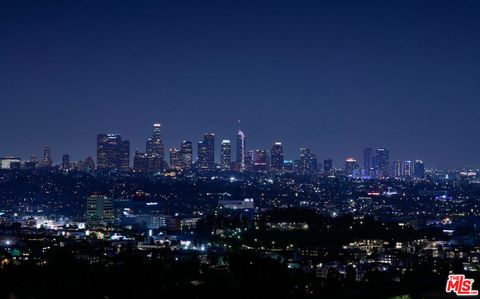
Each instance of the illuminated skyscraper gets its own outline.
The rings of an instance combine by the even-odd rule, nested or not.
[[[215,135],[212,133],[206,133],[204,137],[204,142],[207,148],[207,161],[209,169],[214,169],[215,167]]]
[[[387,149],[383,148],[379,148],[376,150],[375,161],[375,177],[378,178],[386,178],[388,177],[390,173],[389,168],[389,152]]]
[[[312,174],[316,172],[318,164],[317,157],[315,154],[311,153],[309,148],[300,148],[300,159],[298,162],[298,167],[297,171],[302,174]]]
[[[347,158],[345,161],[345,171],[348,176],[352,176],[357,169],[358,169],[357,160],[353,158]]]
[[[121,142],[120,151],[120,159],[121,167],[119,167],[123,170],[125,170],[129,169],[130,165],[130,141],[126,140],[124,140]]]
[[[179,150],[175,148],[171,148],[169,152],[170,156],[170,168],[173,169],[178,169],[176,170],[182,169],[182,161],[181,150]]]
[[[221,144],[221,168],[225,170],[226,170],[230,169],[231,163],[231,144],[230,140],[223,140]]]
[[[246,147],[245,146],[245,135],[243,131],[239,129],[237,134],[236,141],[236,161],[238,170],[241,171],[245,170]]]
[[[207,157],[206,159],[207,153],[207,148],[203,141],[199,141],[197,144],[197,155],[198,159],[196,164],[196,168],[199,170],[208,170]]]
[[[397,160],[393,162],[393,176],[396,178],[402,178],[403,176],[403,166],[401,161]]]
[[[182,166],[185,170],[189,170],[192,169],[193,157],[193,151],[192,142],[190,141],[183,141],[181,147]]]
[[[416,178],[420,178],[420,179],[424,177],[425,175],[425,168],[424,164],[422,160],[415,160],[414,165],[414,177]]]
[[[214,170],[215,166],[214,160],[215,152],[214,133],[206,133],[204,136],[204,140],[198,143],[198,166],[200,170]]]
[[[258,149],[253,152],[253,170],[258,171],[266,171],[268,168],[268,155],[266,150],[260,149]]]
[[[284,165],[284,160],[283,147],[281,142],[275,142],[272,147],[271,150],[271,168],[279,170],[283,169]]]
[[[146,143],[146,153],[150,155],[156,155],[164,161],[164,147],[162,137],[161,128],[161,124],[157,123],[154,126],[153,134],[152,138],[148,139]]]
[[[253,150],[249,150],[245,152],[244,163],[245,165],[244,170],[252,170],[253,168],[254,152]]]
[[[373,150],[370,148],[365,148],[363,152],[363,175],[366,177],[371,178],[373,175],[374,170],[373,159]]]
[[[165,161],[163,139],[161,129],[161,124],[155,123],[154,125],[152,138],[149,138],[146,143],[146,155],[148,162],[148,171],[155,172],[160,171],[166,167],[166,163]]]
[[[117,134],[97,134],[97,168],[102,169],[121,170],[119,169],[125,170],[129,168],[130,150],[130,142],[126,140],[122,140],[121,135]]]
[[[414,169],[414,165],[412,161],[408,160],[407,160],[403,162],[403,175],[408,178],[413,177]]]

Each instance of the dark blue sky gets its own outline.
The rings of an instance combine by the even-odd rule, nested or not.
[[[272,142],[278,140],[284,143],[287,158],[297,158],[299,146],[308,146],[321,157],[332,156],[340,166],[348,155],[360,159],[362,147],[384,146],[390,149],[392,159],[422,159],[430,166],[480,166],[480,1],[141,1],[40,1],[0,0],[0,155],[17,155],[25,158],[33,153],[40,154],[44,144],[51,144],[56,161],[64,153],[69,153],[74,160],[95,154],[95,137],[98,132],[119,132],[132,141],[132,149],[144,149],[144,140],[150,136],[153,122],[162,122],[167,147],[178,146],[182,139],[198,141],[207,130],[216,133],[218,145],[222,138],[234,139],[237,119],[241,119],[249,148],[270,148]]]

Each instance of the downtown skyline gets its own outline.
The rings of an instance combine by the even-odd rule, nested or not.
[[[324,159],[332,159],[334,168],[342,170],[345,169],[345,163],[353,161],[362,169],[365,165],[366,161],[365,150],[371,150],[370,159],[375,156],[375,149],[386,149],[389,153],[388,163],[392,168],[394,162],[405,161],[425,160],[415,156],[404,157],[392,156],[390,149],[382,146],[367,146],[357,151],[352,150],[352,154],[336,160],[334,154],[322,153],[317,152],[311,148],[307,144],[299,146],[296,152],[289,154],[285,152],[286,142],[281,140],[275,140],[263,146],[257,147],[249,146],[249,134],[243,130],[238,126],[235,137],[231,138],[223,138],[212,132],[206,132],[196,140],[180,139],[181,141],[175,145],[169,146],[165,143],[164,126],[159,123],[154,123],[151,127],[151,133],[153,133],[153,140],[157,139],[160,147],[157,151],[160,151],[163,161],[170,163],[170,150],[181,152],[183,142],[189,142],[191,145],[193,163],[200,162],[200,149],[202,141],[205,142],[205,136],[213,136],[213,162],[221,168],[225,168],[222,164],[223,159],[222,154],[223,145],[227,141],[230,148],[230,163],[236,163],[241,159],[239,147],[242,143],[238,138],[243,135],[244,141],[244,153],[251,151],[264,150],[268,156],[268,160],[272,159],[271,155],[273,148],[280,146],[285,162],[298,160],[301,155],[303,150],[306,149],[317,157],[320,169]],[[96,134],[97,142],[91,154],[82,157],[78,157],[66,152],[60,152],[55,153],[55,147],[50,143],[44,145],[40,151],[35,152],[25,157],[19,155],[11,154],[4,155],[0,151],[0,158],[11,157],[21,158],[24,161],[30,161],[34,156],[39,162],[45,159],[46,151],[48,151],[48,160],[50,164],[55,165],[62,166],[64,155],[68,155],[70,161],[79,161],[93,158],[96,164],[100,163],[98,153],[98,140],[113,135],[118,136],[128,144],[125,145],[128,150],[128,162],[122,162],[124,166],[133,168],[135,153],[146,154],[152,153],[152,136],[145,139],[143,143],[138,147],[133,147],[131,138],[120,133],[116,132],[103,132]],[[273,161],[271,167],[278,168]],[[369,165],[373,165],[371,160]]]

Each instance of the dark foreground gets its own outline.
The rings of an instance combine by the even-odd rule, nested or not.
[[[393,283],[388,276],[381,274],[371,276],[368,282],[361,283],[337,277],[333,272],[324,281],[304,274],[289,271],[278,262],[271,259],[260,258],[248,252],[242,252],[231,256],[229,270],[223,268],[205,269],[195,260],[179,262],[167,258],[147,262],[138,256],[124,256],[119,264],[112,266],[91,266],[77,263],[67,254],[59,250],[51,257],[47,266],[5,266],[0,272],[0,298],[18,299],[32,298],[158,298],[246,298],[254,296],[261,298],[452,298],[444,293],[446,278],[443,274],[435,275],[420,271],[411,274],[401,283]]]

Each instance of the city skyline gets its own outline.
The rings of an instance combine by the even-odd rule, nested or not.
[[[197,142],[205,132],[215,132],[218,137],[234,140],[236,120],[242,119],[241,127],[250,135],[249,148],[268,147],[270,142],[283,141],[286,156],[293,156],[301,146],[309,146],[316,154],[332,156],[335,162],[357,153],[359,159],[362,148],[383,146],[391,149],[395,157],[421,157],[436,167],[478,167],[480,163],[480,141],[472,135],[480,125],[476,112],[480,109],[478,98],[480,71],[478,34],[480,3],[471,1],[458,6],[449,1],[422,2],[400,1],[386,4],[378,1],[346,1],[345,5],[335,2],[296,3],[279,1],[268,5],[247,1],[241,3],[151,2],[124,2],[113,5],[104,2],[58,3],[6,1],[0,11],[0,95],[4,112],[0,124],[3,129],[0,154],[27,157],[51,143],[55,161],[68,152],[74,159],[92,154],[98,132],[119,132],[132,142],[131,149],[142,148],[152,122],[159,121],[165,124],[165,145],[172,148],[184,139]]]
[[[166,146],[164,142],[163,126],[157,122],[153,124],[153,138],[147,138],[141,148],[131,148],[131,139],[119,133],[98,133],[96,147],[94,154],[72,159],[71,153],[58,153],[59,159],[55,159],[51,144],[45,144],[43,148],[43,155],[38,155],[34,153],[27,157],[22,157],[18,155],[0,155],[0,158],[19,158],[27,163],[33,159],[45,166],[57,165],[62,166],[68,160],[67,165],[70,161],[80,161],[93,158],[98,168],[126,169],[134,167],[136,157],[144,157],[153,154],[168,164],[171,159],[172,151],[180,156],[184,146],[188,143],[189,163],[199,163],[201,169],[214,169],[214,165],[226,170],[224,163],[224,145],[228,143],[229,162],[238,164],[232,170],[244,170],[245,157],[240,156],[241,151],[245,154],[250,153],[253,160],[259,150],[267,153],[268,167],[274,169],[280,169],[284,167],[282,162],[280,167],[280,159],[285,162],[301,160],[305,150],[309,153],[312,152],[319,164],[318,170],[322,169],[322,159],[332,159],[336,169],[344,169],[345,164],[350,160],[358,161],[359,170],[373,168],[375,154],[370,146],[363,148],[363,156],[353,154],[337,160],[331,158],[336,155],[323,155],[315,152],[308,146],[300,146],[297,152],[290,156],[284,155],[284,142],[278,140],[271,142],[270,146],[251,148],[247,146],[248,137],[242,129],[238,129],[234,146],[229,139],[215,138],[215,133],[211,132],[203,134],[204,139],[198,141],[196,147],[192,147],[194,142],[184,139],[175,146]],[[375,147],[376,151],[387,151],[386,163],[384,167],[388,169],[394,167],[393,162],[403,161],[424,160],[418,157],[397,158],[391,159],[389,150],[384,147]],[[109,147],[103,151],[115,151],[115,147],[119,148],[119,157],[117,162],[105,157],[106,153],[100,154],[99,149]],[[367,163],[368,159],[364,153],[370,149],[370,162]],[[204,142],[210,142],[207,147],[202,146]],[[109,146],[112,142],[119,143],[113,146]],[[186,158],[178,156],[179,160]],[[157,158],[156,164],[160,163]]]

